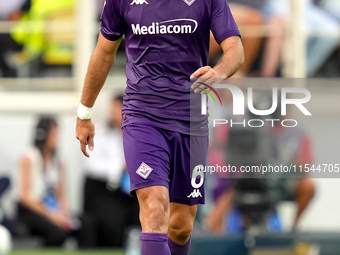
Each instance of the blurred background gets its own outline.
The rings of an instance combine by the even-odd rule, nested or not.
[[[6,238],[10,230],[14,254],[60,254],[66,251],[82,254],[89,253],[94,249],[105,254],[138,254],[138,209],[135,201],[127,193],[129,183],[121,150],[120,125],[120,97],[125,87],[125,57],[123,41],[117,53],[117,58],[93,110],[93,120],[98,126],[98,155],[94,155],[92,163],[83,158],[75,134],[75,117],[87,66],[98,36],[103,0],[0,0],[0,222],[6,229],[0,228],[0,254],[9,247]],[[229,0],[230,7],[240,28],[245,51],[246,62],[234,78],[309,78],[313,81],[293,83],[311,90],[313,101],[308,106],[313,115],[313,120],[303,121],[304,131],[300,133],[304,162],[323,164],[339,163],[340,97],[340,0]],[[274,250],[278,254],[340,254],[340,206],[337,201],[340,193],[340,178],[315,178],[300,185],[303,194],[308,194],[299,202],[295,199],[281,199],[276,208],[280,225],[275,235],[267,229],[256,236],[252,231],[228,228],[227,223],[235,196],[225,188],[219,195],[208,197],[206,206],[201,208],[194,233],[192,254],[272,254]],[[220,48],[211,36],[210,65],[214,65],[222,54]],[[212,194],[219,184],[208,182],[208,188]],[[302,202],[304,209],[296,223],[296,214]],[[109,138],[112,146],[108,149],[103,145]]]

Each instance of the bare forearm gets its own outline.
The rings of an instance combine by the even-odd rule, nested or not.
[[[66,214],[69,214],[69,210],[68,201],[66,197],[61,197],[58,201],[60,208],[61,211]]]
[[[237,72],[237,71],[242,65],[244,61],[244,52],[242,44],[239,37],[234,37],[236,38],[231,38],[226,40],[221,43],[221,46],[224,52],[220,60],[217,65],[213,68],[217,73],[219,77],[217,78],[228,78],[230,77]]]
[[[26,198],[22,198],[20,203],[32,211],[48,219],[50,219],[50,214],[43,204],[40,202]]]
[[[100,33],[98,40],[96,48],[91,58],[83,89],[81,100],[81,104],[78,109],[78,115],[76,127],[76,138],[80,141],[81,149],[83,153],[86,157],[89,157],[86,147],[88,147],[91,152],[94,148],[94,142],[93,138],[95,133],[94,132],[95,128],[91,119],[91,115],[89,109],[85,107],[93,107],[98,95],[104,84],[108,74],[111,67],[114,62],[116,52],[119,46],[122,39],[122,37],[116,41],[111,41],[107,39]]]
[[[91,58],[83,89],[81,100],[82,104],[88,107],[92,107],[93,106],[98,95],[104,84],[111,67],[114,62],[114,55],[107,55],[96,48]]]

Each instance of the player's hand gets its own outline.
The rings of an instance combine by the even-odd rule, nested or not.
[[[204,66],[195,71],[191,76],[190,79],[197,79],[193,85],[191,87],[194,91],[196,93],[202,92],[200,93],[205,94],[207,93],[203,90],[211,91],[211,90],[207,85],[214,87],[215,83],[218,78],[220,78],[219,75],[216,70],[215,70],[209,66]]]
[[[78,118],[77,117],[76,130],[76,137],[80,142],[81,150],[86,157],[89,157],[89,153],[87,151],[86,146],[88,146],[89,150],[93,152],[94,146],[94,142],[95,128],[93,123],[91,119],[87,120],[82,120]]]

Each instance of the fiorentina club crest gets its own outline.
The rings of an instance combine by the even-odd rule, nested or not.
[[[195,1],[196,0],[182,0],[189,6],[191,6]]]
[[[147,178],[153,170],[152,168],[143,162],[139,167],[136,172],[139,175],[145,179],[147,179]]]

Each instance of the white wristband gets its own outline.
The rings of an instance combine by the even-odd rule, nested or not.
[[[91,107],[87,107],[80,103],[78,108],[77,113],[78,118],[82,120],[86,120],[91,119],[91,113],[92,109]]]

